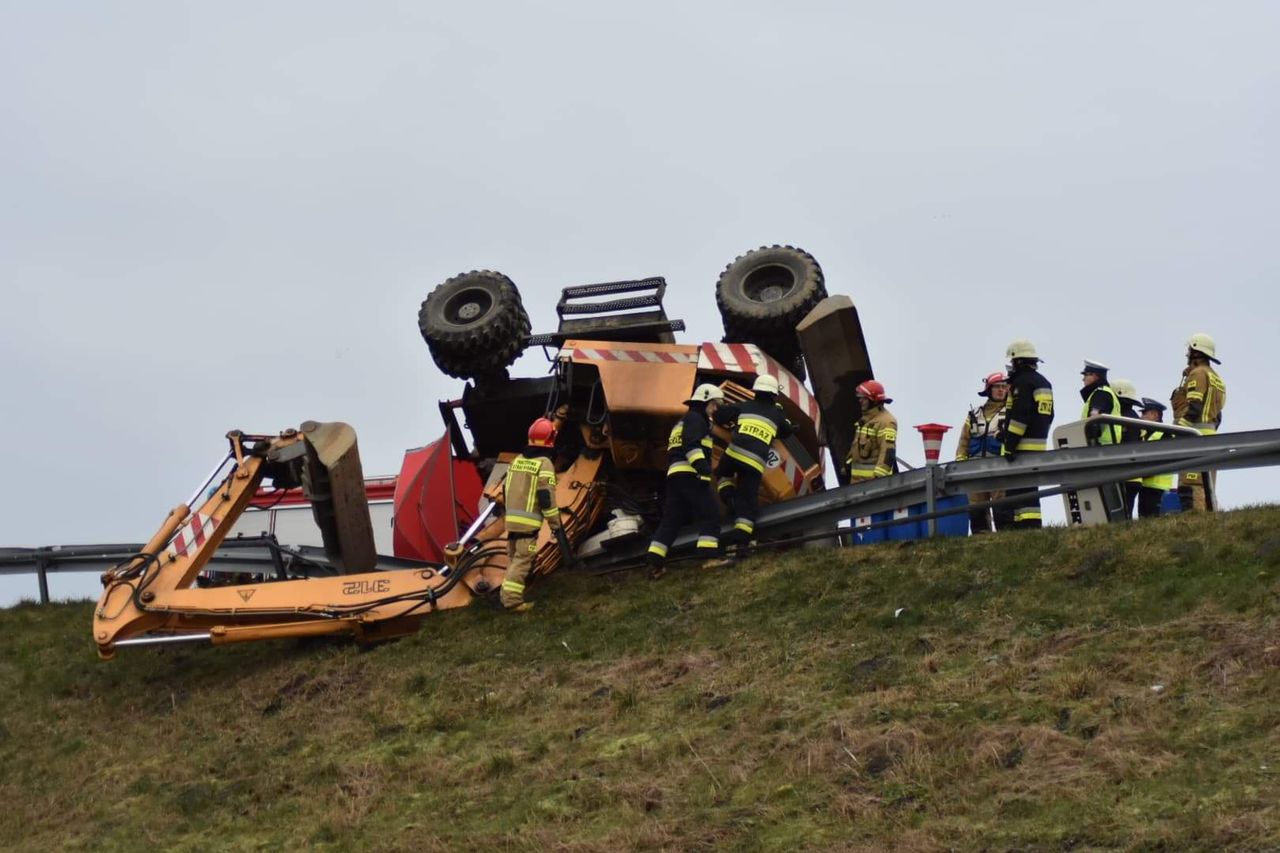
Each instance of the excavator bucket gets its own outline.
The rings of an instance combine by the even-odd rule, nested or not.
[[[378,562],[354,428],[344,423],[306,421],[300,426],[307,450],[303,470],[303,491],[311,503],[315,520],[320,531],[325,552],[333,566],[348,574],[372,571]]]
[[[396,557],[431,562],[445,562],[447,545],[457,541],[478,516],[483,485],[473,462],[453,458],[448,432],[430,445],[406,452],[396,486],[393,537],[393,549]]]
[[[861,412],[855,393],[856,386],[874,376],[856,307],[848,296],[839,295],[824,298],[796,327],[813,390],[821,411],[826,442],[837,462],[845,459],[852,442],[854,426]],[[844,484],[843,475],[839,474],[840,482]]]

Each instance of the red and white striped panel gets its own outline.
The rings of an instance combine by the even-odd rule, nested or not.
[[[600,347],[575,346],[561,349],[559,357],[579,361],[608,361],[662,364],[689,364],[698,362],[698,354],[694,352],[676,352]]]
[[[780,468],[789,481],[796,496],[807,494],[812,491],[810,483],[805,480],[805,470],[798,465],[791,457],[783,455],[771,447],[766,462],[767,468],[772,469]]]
[[[697,367],[701,370],[708,370],[770,375],[778,379],[781,393],[790,399],[810,417],[820,435],[820,410],[816,401],[806,387],[776,361],[752,344],[703,343]]]
[[[793,460],[789,457],[784,457],[782,461],[782,467],[784,472],[789,479],[797,496],[804,495],[810,493],[811,489],[805,478],[804,470]]]
[[[175,559],[184,556],[197,549],[205,542],[221,521],[216,517],[202,515],[195,511],[179,529],[169,544],[170,549]]]

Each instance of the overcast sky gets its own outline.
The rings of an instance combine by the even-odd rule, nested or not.
[[[553,330],[558,289],[566,285],[658,274],[668,278],[668,314],[687,320],[690,342],[720,338],[713,283],[729,259],[760,244],[794,243],[818,257],[832,293],[848,293],[859,307],[877,376],[888,385],[900,423],[959,423],[986,373],[1000,369],[1009,339],[1032,337],[1059,396],[1059,423],[1077,413],[1080,359],[1101,359],[1147,394],[1165,400],[1180,376],[1186,336],[1200,330],[1216,336],[1229,390],[1226,430],[1280,426],[1276,379],[1280,113],[1280,5],[1267,2],[608,3],[89,3],[0,1],[0,187],[0,309],[3,392],[0,546],[145,540],[223,452],[228,428],[270,433],[310,418],[347,420],[357,428],[367,474],[398,472],[402,452],[442,432],[435,403],[461,387],[436,371],[415,325],[420,300],[447,276],[477,267],[502,270],[517,282],[537,332]],[[1277,499],[1274,470],[1224,474],[1220,492],[1226,506]],[[519,373],[546,370],[539,351],[518,363]],[[923,456],[908,429],[902,455]]]

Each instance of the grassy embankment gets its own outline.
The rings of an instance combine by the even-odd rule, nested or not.
[[[211,649],[135,650],[100,664],[89,642],[90,605],[24,606],[0,613],[0,846],[11,849],[574,849],[665,848],[856,849],[1280,848],[1280,636],[1277,632],[1280,508],[1121,526],[760,557],[731,571],[674,570],[658,584],[633,574],[604,579],[559,574],[535,588],[536,611],[517,618],[483,607],[433,616],[416,637],[367,651],[332,643],[284,643]]]

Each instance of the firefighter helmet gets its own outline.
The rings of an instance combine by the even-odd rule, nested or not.
[[[1006,374],[1002,372],[997,372],[987,375],[983,381],[983,390],[979,392],[979,396],[989,397],[993,385],[1004,383],[1008,383],[1008,378]]]
[[[550,420],[544,417],[534,421],[528,430],[528,442],[529,446],[549,448],[554,446],[557,435],[556,425]]]
[[[773,376],[766,374],[761,374],[756,377],[752,387],[753,392],[773,394],[778,394],[780,387],[778,380]]]
[[[717,386],[709,383],[705,383],[696,387],[689,398],[685,402],[686,404],[695,403],[704,403],[712,401],[720,401],[724,399],[723,391]]]
[[[1029,339],[1017,339],[1010,343],[1006,351],[1006,357],[1011,361],[1019,359],[1028,359],[1040,361],[1034,344]]]
[[[1189,350],[1200,353],[1215,363],[1220,363],[1216,356],[1216,350],[1215,343],[1212,337],[1206,333],[1195,333],[1187,340],[1187,346]]]
[[[1124,400],[1128,400],[1140,405],[1142,399],[1138,394],[1136,388],[1132,382],[1127,379],[1117,378],[1111,381],[1110,386],[1117,396]]]
[[[893,402],[892,399],[886,397],[886,393],[883,384],[876,380],[867,380],[857,386],[856,391],[856,395],[867,399],[873,403],[878,404],[885,404]]]

